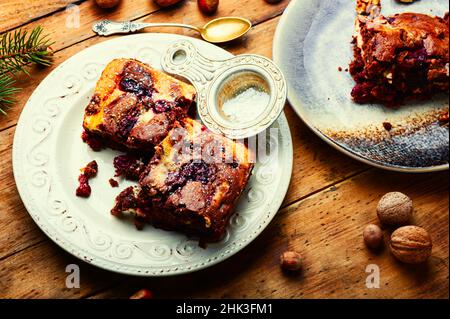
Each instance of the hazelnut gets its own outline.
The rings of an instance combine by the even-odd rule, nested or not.
[[[213,14],[217,11],[219,4],[219,0],[198,0],[198,5],[203,14],[211,15]]]
[[[292,271],[296,271],[300,269],[301,267],[301,256],[299,253],[292,251],[285,251],[280,257],[280,264],[282,269]]]
[[[111,8],[117,6],[119,4],[120,0],[95,0],[96,3],[99,7],[104,8]]]
[[[425,262],[431,254],[432,246],[431,238],[426,230],[417,226],[404,226],[393,232],[391,236],[390,248],[393,255],[402,262],[406,263],[415,264]]]
[[[155,3],[162,7],[168,7],[176,4],[182,1],[183,0],[154,0]]]
[[[404,225],[408,223],[412,216],[413,209],[413,205],[412,201],[409,197],[402,193],[398,192],[391,192],[384,195],[379,202],[377,208],[377,214],[380,222],[386,225]]]
[[[370,224],[365,227],[363,234],[364,241],[367,247],[374,249],[379,248],[383,240],[383,233],[380,227],[376,225],[372,224]]]

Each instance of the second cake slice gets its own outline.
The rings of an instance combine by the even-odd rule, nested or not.
[[[195,100],[195,90],[193,86],[178,80],[139,61],[132,59],[115,59],[106,66],[97,84],[92,98],[85,110],[83,125],[85,132],[82,138],[90,144],[92,148],[99,149],[104,144],[111,147],[125,150],[144,149],[154,146],[164,139],[176,121],[184,118]]]

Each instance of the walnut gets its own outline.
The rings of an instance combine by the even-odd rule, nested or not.
[[[412,201],[409,197],[402,193],[398,192],[391,192],[384,195],[379,202],[377,208],[377,214],[380,222],[386,225],[394,225],[398,226],[407,224],[412,216],[413,209],[413,205]]]
[[[391,236],[390,248],[393,255],[402,262],[406,263],[415,264],[425,262],[431,254],[432,248],[432,241],[427,231],[421,227],[415,226],[404,226],[393,232]]]

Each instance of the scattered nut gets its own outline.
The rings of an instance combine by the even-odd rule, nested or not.
[[[280,257],[280,264],[283,270],[296,271],[300,269],[301,267],[301,256],[299,253],[292,251],[285,251]]]
[[[219,4],[219,0],[198,0],[198,5],[201,11],[205,14],[209,15],[213,14],[217,11]]]
[[[147,289],[141,289],[131,296],[130,297],[129,299],[152,299],[153,297],[153,295],[151,291]]]
[[[383,233],[380,227],[376,225],[372,224],[368,224],[365,228],[363,232],[363,236],[365,244],[371,249],[375,249],[379,247],[383,241]]]
[[[183,0],[154,0],[155,3],[162,7],[168,7],[178,3],[182,1]]]
[[[380,222],[386,225],[404,225],[408,223],[412,216],[413,209],[413,205],[412,201],[409,197],[402,193],[398,192],[391,192],[384,195],[379,202],[377,208],[377,214]]]
[[[398,229],[392,233],[390,245],[391,251],[398,260],[405,263],[415,264],[425,262],[430,257],[432,249],[432,241],[427,231],[421,227],[415,226],[405,226]]]
[[[99,7],[104,8],[111,8],[117,6],[119,4],[120,0],[95,0],[96,3]]]

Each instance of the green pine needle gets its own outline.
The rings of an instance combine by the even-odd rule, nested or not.
[[[42,35],[43,27],[38,26],[29,33],[27,30],[22,30],[20,29],[13,32],[6,33],[0,36],[0,72],[2,73],[6,72],[13,73],[19,71],[29,74],[27,70],[24,67],[29,64],[35,63],[40,65],[47,66],[51,64],[52,51],[47,50],[51,44],[47,35]]]
[[[20,29],[13,32],[8,32],[0,35],[0,113],[6,115],[5,109],[10,107],[14,102],[14,96],[20,89],[13,86],[15,82],[12,78],[16,72],[23,72],[29,76],[29,72],[25,67],[31,64],[35,64],[45,66],[49,66],[52,62],[52,57],[53,53],[49,48],[52,44],[46,35],[42,35],[43,28],[39,26],[30,31]]]
[[[3,115],[7,115],[6,110],[7,109],[11,107],[11,106],[15,101],[15,94],[19,92],[21,90],[20,89],[13,86],[14,82],[15,82],[9,75],[5,74],[0,74],[0,111]]]

